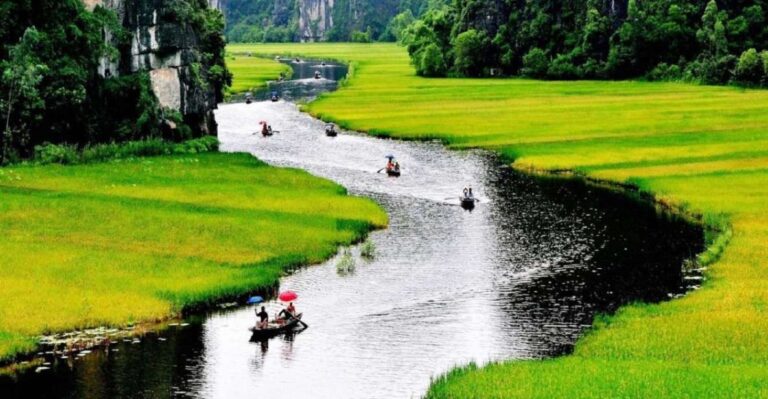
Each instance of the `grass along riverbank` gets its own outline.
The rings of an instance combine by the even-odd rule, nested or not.
[[[346,196],[345,188],[298,170],[271,167],[246,154],[204,153],[142,158],[72,166],[50,165],[0,168],[0,287],[0,360],[34,349],[39,334],[105,325],[119,325],[168,318],[188,306],[248,292],[275,284],[286,267],[322,261],[336,252],[338,244],[348,245],[372,228],[386,225],[387,215],[370,200]]]
[[[229,92],[234,94],[248,92],[265,86],[267,81],[277,80],[281,72],[289,76],[293,73],[290,66],[268,59],[257,57],[252,57],[245,54],[229,54],[226,61],[228,68],[237,78],[229,89]]]
[[[307,111],[351,129],[407,139],[439,138],[453,148],[484,147],[514,158],[520,168],[572,169],[600,179],[632,183],[664,200],[703,214],[707,223],[732,226],[733,236],[718,260],[709,267],[703,288],[677,300],[654,305],[638,304],[622,308],[617,314],[600,320],[569,356],[543,361],[509,361],[479,369],[462,368],[436,380],[427,396],[433,398],[544,397],[768,397],[768,274],[768,95],[768,91],[671,83],[625,82],[548,82],[518,79],[426,79],[416,77],[404,49],[388,44],[269,44],[229,46],[228,51],[301,56],[345,60],[354,66],[354,74],[343,88],[307,105]]]

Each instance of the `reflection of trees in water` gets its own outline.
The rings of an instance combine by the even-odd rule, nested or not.
[[[490,219],[497,228],[497,263],[501,277],[495,281],[501,307],[510,316],[504,318],[507,328],[514,331],[516,337],[531,341],[530,346],[540,350],[530,356],[555,355],[569,350],[584,328],[591,324],[596,313],[614,312],[619,306],[634,301],[656,302],[667,299],[669,294],[683,292],[682,262],[703,250],[703,231],[671,215],[659,213],[651,206],[610,191],[589,186],[576,180],[535,179],[504,169],[490,169],[499,173],[487,175],[487,186],[494,191]],[[513,209],[525,209],[525,212],[512,212]]]

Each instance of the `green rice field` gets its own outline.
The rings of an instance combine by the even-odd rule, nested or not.
[[[355,241],[372,228],[386,226],[387,216],[373,201],[347,196],[344,187],[297,170],[270,167],[247,154],[206,153],[129,159],[73,166],[21,166],[0,168],[0,285],[0,360],[35,349],[39,334],[106,325],[115,326],[166,319],[178,314],[184,308],[273,286],[288,267],[322,261],[335,253],[338,245]]]
[[[240,54],[235,55],[229,54],[226,60],[227,66],[232,74],[239,77],[235,80],[229,90],[234,93],[241,93],[254,90],[264,86],[267,81],[277,79],[281,72],[289,76],[291,73],[291,68],[287,65],[276,62],[272,60]]]
[[[636,304],[622,308],[617,314],[600,318],[569,356],[540,361],[508,361],[479,368],[469,365],[434,380],[428,398],[633,398],[768,397],[768,91],[684,84],[629,81],[548,82],[520,79],[427,79],[416,77],[404,49],[391,44],[263,44],[228,46],[231,54],[295,55],[342,60],[352,64],[352,74],[342,89],[304,107],[308,112],[351,129],[404,139],[439,139],[456,149],[480,147],[496,151],[510,158],[518,169],[570,170],[600,179],[632,184],[664,201],[702,215],[705,222],[721,234],[712,237],[710,250],[699,259],[707,269],[704,287],[682,298],[659,304]],[[250,79],[235,74],[235,81]]]

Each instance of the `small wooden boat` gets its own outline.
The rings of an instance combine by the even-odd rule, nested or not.
[[[460,199],[461,203],[461,207],[468,210],[472,209],[475,207],[476,199],[473,197],[463,197],[461,198]]]
[[[338,134],[337,130],[336,130],[334,125],[330,124],[327,124],[325,128],[325,132],[326,136],[331,137],[336,137]]]
[[[401,173],[399,169],[387,169],[386,172],[388,176],[394,177],[398,177],[402,174]]]
[[[281,325],[273,323],[270,323],[269,327],[265,329],[259,329],[255,327],[250,327],[249,329],[252,333],[252,339],[257,339],[270,338],[278,335],[287,333],[293,331],[301,322],[302,314],[300,313],[285,323]]]
[[[245,103],[247,104],[251,104],[253,101],[253,96],[251,92],[245,94]]]
[[[318,71],[315,71],[314,78],[315,79],[320,79],[322,78],[322,74]]]

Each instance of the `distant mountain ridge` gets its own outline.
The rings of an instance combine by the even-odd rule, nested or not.
[[[412,15],[420,15],[428,8],[430,3],[444,3],[444,0],[225,0],[223,10],[227,20],[226,34],[229,42],[357,41],[395,40],[395,36],[390,30],[390,23],[397,15],[406,12]]]

